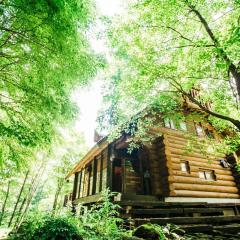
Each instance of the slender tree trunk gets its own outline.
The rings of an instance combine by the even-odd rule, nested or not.
[[[35,187],[34,185],[34,187],[30,193],[26,202],[26,205],[24,210],[20,218],[19,217],[19,222],[17,224],[17,228],[19,227],[24,219],[26,214],[27,214],[31,201],[34,195],[39,184],[38,182]]]
[[[14,229],[16,229],[16,227],[18,224],[19,220],[21,216],[22,210],[24,206],[27,199],[25,198],[27,197],[25,197],[22,202],[18,212],[17,218],[14,225]]]
[[[238,95],[238,99],[240,99],[240,68],[237,67],[231,60],[227,54],[223,49],[220,44],[218,40],[214,34],[206,20],[201,14],[195,7],[196,6],[191,5],[188,0],[186,0],[187,5],[190,9],[191,11],[195,13],[195,14],[198,18],[202,24],[205,29],[207,33],[211,39],[216,49],[217,47],[218,51],[218,57],[225,61],[229,67],[229,71],[232,75],[235,80]]]
[[[8,183],[7,190],[4,202],[2,207],[0,219],[0,227],[1,225],[5,211],[6,206],[7,202],[9,196],[10,188],[11,181],[9,179]]]
[[[29,188],[29,190],[26,196],[25,197],[23,202],[19,211],[18,217],[15,223],[14,228],[16,229],[19,227],[23,220],[29,208],[30,204],[35,192],[36,192],[38,186],[40,182],[40,179],[39,179],[42,175],[44,171],[45,167],[43,162],[37,172],[37,173],[32,180],[31,184]],[[26,206],[25,204],[26,202]]]
[[[14,209],[13,211],[9,222],[8,227],[10,227],[13,219],[15,215],[15,213],[17,209],[17,207],[20,201],[21,196],[25,186],[28,176],[30,171],[28,170],[25,175],[24,181],[21,187],[17,200],[15,204]]]
[[[55,195],[53,205],[53,215],[54,213],[57,208],[58,199],[62,189],[63,185],[63,181],[64,180],[60,179],[58,185]]]
[[[37,174],[33,177],[32,177],[30,185],[28,191],[25,196],[20,207],[18,212],[18,216],[15,222],[14,227],[15,229],[19,224],[20,220],[22,219],[22,215],[24,210],[23,210],[25,206],[25,203],[27,203],[27,201],[32,190],[34,184],[39,173],[38,171]]]

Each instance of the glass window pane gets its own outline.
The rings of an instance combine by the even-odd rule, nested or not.
[[[201,179],[205,179],[205,175],[204,172],[199,172],[199,176]]]
[[[180,162],[181,170],[182,171],[186,173],[190,173],[190,169],[189,162],[187,161],[182,161]]]
[[[187,167],[187,163],[186,162],[182,162],[180,163],[181,167],[181,171],[186,172],[188,171]]]
[[[196,125],[196,131],[198,136],[204,136],[204,133],[202,127],[200,125],[196,124],[195,127]]]
[[[177,129],[177,127],[175,125],[173,120],[171,118],[170,120],[170,124],[172,129]]]
[[[209,172],[205,172],[206,178],[208,180],[215,180],[214,174],[212,170],[210,173],[210,170]]]
[[[165,127],[171,128],[170,121],[167,117],[166,119],[165,117],[164,122]]]
[[[187,131],[187,127],[185,122],[180,122],[179,126],[180,124],[180,129],[184,131]]]

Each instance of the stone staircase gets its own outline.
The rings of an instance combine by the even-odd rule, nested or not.
[[[122,199],[122,201],[118,203],[122,208],[121,215],[131,227],[135,227],[146,223],[150,223],[162,225],[171,224],[177,225],[188,233],[195,233],[226,232],[236,234],[240,234],[240,216],[239,212],[240,208],[240,204],[229,204],[191,203],[170,203],[158,201],[156,199],[140,200],[136,199],[131,201]]]

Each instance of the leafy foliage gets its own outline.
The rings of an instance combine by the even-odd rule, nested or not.
[[[19,163],[26,161],[24,158],[26,152],[34,148],[45,145],[50,143],[54,136],[56,122],[61,123],[73,118],[76,112],[76,107],[70,102],[70,94],[74,86],[86,84],[94,75],[100,63],[97,58],[90,49],[85,33],[88,26],[91,22],[92,6],[92,2],[69,0],[71,1],[60,1],[56,0],[52,1],[43,0],[39,1],[20,0],[9,0],[0,2],[0,78],[0,110],[1,114],[0,135],[0,150],[5,153],[0,156],[2,164],[9,160]]]
[[[110,199],[113,194],[108,191],[103,192],[103,197],[100,202],[92,206],[90,210],[86,211],[86,209],[81,216],[80,214],[80,220],[82,227],[82,232],[83,236],[87,239],[96,240],[118,239],[122,239],[122,234],[123,236],[124,230],[120,227],[123,220],[118,217],[119,213],[118,211],[120,207],[118,205],[111,202]],[[82,210],[80,206],[80,208],[80,213]]]
[[[80,208],[77,212],[81,211],[80,216],[74,216],[71,212],[67,212],[59,214],[60,215],[38,214],[34,213],[29,216],[27,220],[23,222],[17,232],[13,234],[11,239],[15,240],[20,238],[25,240],[36,239],[42,239],[40,240],[49,239],[88,239],[95,240],[122,239],[124,231],[120,226],[120,224],[122,221],[118,216],[118,211],[119,206],[114,204],[110,200],[111,194],[106,191],[103,195],[102,201],[98,204],[93,206],[89,210]]]
[[[211,103],[211,112],[207,111],[208,119],[217,129],[225,135],[240,129],[239,98],[237,91],[238,80],[232,75],[231,68],[232,64],[236,67],[239,60],[239,43],[237,39],[239,24],[239,3],[235,1],[202,1],[188,0],[174,1],[142,0],[129,3],[128,11],[113,19],[106,21],[108,28],[108,38],[114,60],[114,66],[110,65],[106,73],[109,85],[105,92],[105,105],[99,116],[100,127],[107,128],[110,132],[123,126],[125,121],[131,119],[135,115],[150,108],[158,109],[164,116],[173,116],[182,111],[183,96],[187,96],[192,88],[199,89],[199,96],[190,101],[195,101],[204,108],[204,103]],[[232,134],[227,141],[231,145],[239,142],[238,134]],[[185,117],[177,114],[176,118],[180,119]],[[198,115],[199,121],[201,121],[201,114]],[[207,30],[208,26],[211,32]]]

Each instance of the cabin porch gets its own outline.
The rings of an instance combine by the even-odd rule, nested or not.
[[[109,145],[95,156],[92,161],[87,162],[80,170],[75,173],[74,178],[74,183],[72,196],[72,200],[74,203],[81,202],[83,203],[88,202],[94,202],[103,190],[108,189],[112,192],[116,193],[115,199],[119,196],[125,199],[129,196],[144,200],[163,200],[163,195],[168,196],[169,191],[167,179],[167,171],[166,162],[163,158],[162,152],[158,148],[158,143],[147,146],[143,146],[130,152],[128,150],[127,142],[122,140]]]

